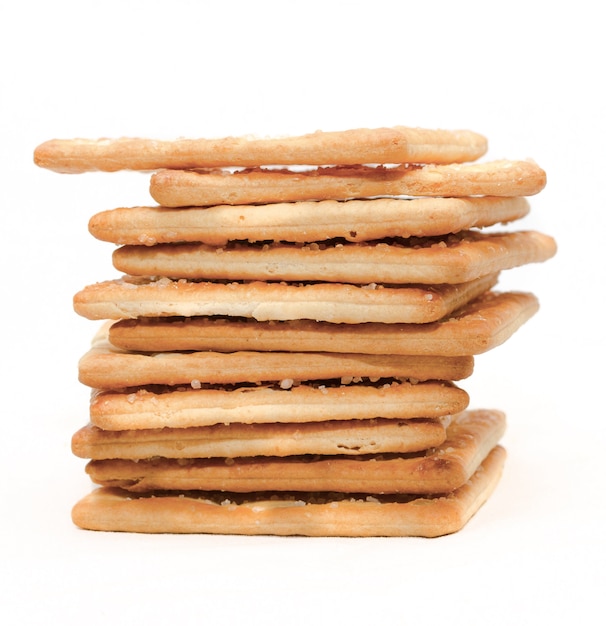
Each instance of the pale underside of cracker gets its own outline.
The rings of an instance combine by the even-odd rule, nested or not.
[[[371,243],[331,243],[300,246],[280,243],[262,245],[241,242],[222,248],[200,244],[163,244],[152,246],[124,246],[113,251],[113,265],[118,270],[131,276],[162,276],[174,279],[217,280],[312,281],[320,277],[323,282],[358,284],[460,284],[491,274],[527,264],[545,261],[555,254],[555,242],[550,236],[534,231],[524,231],[486,234],[475,231],[465,231],[440,238],[391,240]]]
[[[261,321],[279,321],[309,319],[334,323],[360,323],[371,322],[394,323],[421,323],[437,321],[494,286],[498,278],[498,274],[489,274],[473,281],[456,285],[357,285],[338,283],[297,283],[256,281],[246,282],[219,282],[137,278],[126,276],[122,278],[89,285],[74,296],[74,309],[81,316],[95,320],[113,320],[146,317],[158,317],[220,315],[252,318]]]
[[[102,486],[118,487],[135,492],[171,490],[184,491],[194,490],[245,493],[264,491],[295,491],[386,494],[393,493],[420,494],[439,494],[448,493],[461,486],[471,477],[487,454],[500,440],[505,430],[505,416],[501,411],[474,410],[455,415],[448,427],[446,440],[439,446],[416,453],[353,456],[347,455],[309,455],[305,456],[172,459],[160,458],[145,460],[110,459],[89,461],[85,469],[93,482]]]
[[[172,208],[162,207],[124,207],[96,213],[89,221],[89,232],[97,239],[122,245],[151,245],[167,243],[198,242],[221,247],[233,240],[264,241],[280,241],[306,243],[338,238],[354,242],[368,241],[390,237],[423,237],[444,235],[472,228],[487,227],[520,219],[529,213],[530,207],[525,197],[475,197],[471,198],[423,198],[409,199],[381,198],[366,200],[302,202],[261,205]]]
[[[344,377],[379,379],[384,378],[455,381],[467,378],[473,372],[473,357],[410,356],[406,355],[368,355],[337,353],[290,352],[286,353],[244,351],[232,353],[209,352],[144,354],[121,351],[111,346],[106,338],[97,340],[92,347],[79,361],[78,372],[80,382],[93,388],[118,389],[128,387],[151,385],[189,385],[193,383],[233,384],[237,383],[292,380],[299,381],[337,379]]]
[[[162,168],[190,169],[195,168],[270,165],[308,165],[378,163],[442,163],[470,161],[484,155],[487,149],[487,141],[482,135],[468,130],[439,130],[412,128],[399,126],[391,128],[365,129],[313,133],[299,136],[267,138],[237,137],[198,139],[153,140],[144,138],[88,139],[53,139],[42,144],[34,151],[34,161],[38,166],[64,173],[75,173],[88,171],[151,170]]]
[[[222,170],[161,170],[153,174],[150,181],[150,194],[158,204],[169,207],[257,204],[319,200],[347,200],[391,196],[406,196],[457,197],[480,196],[514,197],[535,195],[543,189],[546,183],[546,173],[532,161],[501,160],[470,164],[385,167],[341,167],[323,168],[299,172],[290,170],[250,169],[233,172]]]
[[[193,458],[261,456],[277,457],[312,454],[335,455],[359,455],[385,453],[405,453],[414,452],[441,445],[446,438],[445,424],[447,419],[381,419],[373,419],[315,422],[292,424],[218,424],[213,426],[186,428],[164,428],[120,431],[106,431],[89,424],[77,431],[72,438],[72,452],[80,458],[95,459],[142,459],[155,457],[174,458]]]
[[[124,350],[157,352],[164,351],[201,351],[205,350],[230,351],[252,350],[261,351],[287,351],[296,346],[297,351],[352,352],[370,354],[431,354],[447,356],[478,355],[501,345],[538,311],[539,304],[535,294],[518,292],[501,293],[490,291],[480,296],[440,321],[423,324],[392,324],[370,323],[349,325],[301,320],[281,322],[260,322],[248,319],[212,318],[143,318],[117,321],[109,329],[109,340],[112,345]]]
[[[230,387],[201,386],[197,390],[190,387],[150,389],[104,390],[95,389],[91,394],[90,423],[106,430],[148,429],[168,427],[185,428],[224,424],[261,424],[364,420],[378,417],[392,419],[436,418],[462,411],[468,406],[469,398],[467,393],[450,382],[401,382],[339,381],[321,381],[316,384],[298,384],[290,378],[275,385],[250,385]]]
[[[336,537],[416,536],[421,537],[436,537],[460,531],[491,496],[499,482],[506,456],[504,448],[496,446],[466,484],[448,494],[440,496],[386,496],[362,495],[358,497],[339,494],[262,494],[242,500],[237,495],[200,493],[139,495],[113,488],[98,488],[83,498],[72,509],[72,521],[83,529],[114,532],[261,535]]]

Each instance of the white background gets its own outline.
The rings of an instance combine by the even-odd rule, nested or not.
[[[2,421],[0,543],[0,621],[4,624],[202,624],[308,624],[312,623],[489,624],[599,623],[604,582],[604,469],[603,338],[605,117],[603,27],[594,2],[449,2],[319,2],[89,1],[15,2],[0,1],[0,201],[2,273]],[[473,406],[503,408],[508,416],[506,471],[495,495],[461,533],[439,539],[331,539],[122,535],[76,530],[69,517],[72,504],[91,489],[81,461],[70,454],[70,436],[87,421],[88,391],[76,382],[77,364],[97,325],[73,314],[70,299],[83,285],[113,277],[110,245],[93,240],[86,230],[89,217],[101,209],[149,203],[146,174],[61,175],[37,169],[31,160],[35,145],[55,137],[277,135],[397,124],[435,128],[470,128],[489,137],[489,158],[534,159],[548,172],[548,187],[532,200],[532,213],[519,226],[541,230],[558,238],[559,255],[547,263],[508,271],[500,287],[534,291],[541,300],[541,311],[504,346],[477,359],[475,375],[465,383]]]

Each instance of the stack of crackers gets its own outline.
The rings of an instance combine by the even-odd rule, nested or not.
[[[502,344],[539,309],[532,293],[496,291],[500,271],[549,259],[557,250],[552,238],[539,232],[501,228],[529,213],[528,198],[546,185],[545,172],[532,161],[480,161],[488,149],[485,137],[473,132],[397,127],[316,133],[290,138],[237,138],[160,141],[138,139],[49,141],[35,149],[36,164],[60,172],[138,170],[151,173],[150,194],[157,205],[112,209],[92,216],[88,227],[94,237],[117,245],[111,261],[123,278],[88,285],[73,298],[76,313],[102,324],[79,364],[79,380],[92,389],[89,420],[72,438],[73,453],[88,460],[86,470],[96,487],[73,508],[73,521],[82,528],[108,531],[343,536],[438,536],[460,530],[491,494],[500,477],[505,453],[500,441],[506,425],[502,410],[470,408],[463,381],[473,373],[474,356]]]

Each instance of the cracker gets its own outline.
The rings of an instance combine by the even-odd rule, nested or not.
[[[359,242],[391,237],[436,236],[457,232],[475,227],[484,227],[521,219],[529,213],[530,207],[525,197],[474,197],[470,198],[423,198],[409,199],[381,198],[366,200],[302,202],[259,205],[173,208],[159,207],[122,207],[97,213],[89,220],[89,232],[97,239],[121,245],[148,245],[185,242],[198,242],[221,247],[232,240],[265,241],[281,241],[304,243],[340,238],[348,241]]]
[[[289,351],[295,346],[299,352],[350,352],[368,354],[431,354],[447,356],[478,355],[501,345],[538,311],[539,301],[533,293],[489,291],[441,320],[422,324],[392,324],[368,323],[349,325],[303,320],[280,322],[259,322],[247,319],[213,318],[142,318],[117,321],[109,329],[109,340],[112,345],[123,350],[158,352],[167,351],[194,351],[213,350],[229,352],[246,350],[267,351]]]
[[[334,455],[355,455],[416,452],[442,444],[446,437],[445,420],[420,418],[408,420],[383,418],[299,423],[237,424],[218,424],[206,427],[166,428],[114,431],[103,430],[90,424],[78,430],[72,437],[72,452],[80,458],[95,459],[142,459],[155,457],[174,458],[188,458],[262,456],[276,457],[311,454]]]
[[[208,352],[143,354],[120,351],[110,346],[105,332],[94,340],[93,347],[79,360],[78,373],[80,382],[93,388],[118,389],[128,387],[151,385],[232,384],[245,382],[322,380],[346,377],[375,379],[392,377],[402,379],[455,381],[469,377],[473,370],[473,357],[408,356],[404,355],[370,355],[331,353],[292,352],[286,353],[244,351],[231,353]]]
[[[113,320],[144,317],[157,317],[221,315],[251,318],[259,321],[308,319],[337,323],[383,322],[388,323],[422,323],[436,321],[493,287],[497,280],[498,274],[491,274],[466,283],[454,285],[358,285],[338,283],[297,283],[256,281],[248,282],[225,282],[193,281],[128,277],[89,285],[74,296],[74,308],[79,315],[94,320]]]
[[[284,379],[281,384],[226,387],[203,385],[196,389],[189,387],[175,388],[168,387],[118,390],[94,390],[91,394],[90,423],[105,430],[137,430],[169,427],[188,428],[221,424],[236,424],[307,423],[312,422],[365,420],[379,417],[393,419],[436,418],[465,410],[469,402],[468,393],[449,382],[402,382],[381,380],[374,383],[367,381],[355,382],[347,378],[296,385],[294,380]]]
[[[203,244],[163,244],[152,246],[124,246],[115,250],[112,257],[114,267],[123,273],[135,276],[163,276],[175,279],[218,280],[314,281],[321,277],[321,281],[356,284],[378,283],[397,284],[456,284],[468,282],[486,275],[527,264],[545,261],[555,254],[556,246],[552,237],[536,231],[524,231],[486,234],[475,231],[463,231],[457,234],[433,238],[410,238],[358,244],[354,243],[331,242],[301,246],[280,243],[266,244],[254,244],[239,242],[220,248]]]
[[[380,196],[439,196],[456,197],[479,196],[531,196],[542,190],[546,183],[546,173],[532,161],[501,160],[471,164],[385,167],[331,167],[298,172],[290,170],[248,169],[231,173],[223,170],[161,170],[153,174],[150,181],[150,194],[158,204],[168,207],[256,204],[318,200],[342,200],[368,198]]]
[[[317,455],[279,457],[260,457],[172,459],[160,458],[136,460],[112,459],[88,461],[86,471],[94,483],[104,486],[118,487],[135,492],[171,490],[183,491],[194,490],[246,493],[264,491],[296,491],[387,494],[394,493],[419,494],[444,494],[460,487],[472,476],[488,453],[499,441],[505,430],[505,417],[502,412],[475,410],[455,415],[448,427],[446,440],[438,447],[411,454],[366,455],[355,457],[344,455],[325,456]]]
[[[195,168],[266,165],[312,165],[374,163],[448,163],[474,160],[485,154],[487,147],[486,137],[466,129],[454,131],[412,128],[397,126],[392,128],[362,129],[313,133],[299,136],[267,138],[237,137],[198,139],[153,140],[141,138],[91,139],[54,139],[39,145],[34,151],[34,161],[38,166],[64,173],[75,173],[88,171],[151,170],[162,168],[190,169]]]

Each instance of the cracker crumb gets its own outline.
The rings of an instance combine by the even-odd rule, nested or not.
[[[157,242],[156,238],[147,234],[143,233],[141,233],[138,237],[137,239],[140,244],[150,246],[156,244]]]

